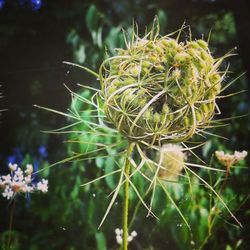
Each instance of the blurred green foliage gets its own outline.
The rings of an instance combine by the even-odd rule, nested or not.
[[[97,87],[99,83],[80,70],[70,67],[62,70],[70,72],[69,76],[55,74],[52,79],[52,72],[59,68],[53,69],[55,60],[63,60],[72,61],[97,70],[106,53],[114,53],[115,48],[124,46],[122,27],[126,30],[132,25],[133,17],[139,24],[143,34],[145,25],[152,21],[154,14],[158,15],[163,34],[176,30],[187,18],[187,23],[191,25],[194,36],[198,38],[203,34],[207,38],[212,28],[210,43],[214,50],[214,54],[220,56],[239,44],[237,29],[234,14],[230,8],[203,13],[204,5],[196,8],[191,5],[183,7],[180,13],[173,0],[167,6],[158,1],[138,1],[136,5],[130,1],[112,1],[106,0],[104,4],[99,1],[75,1],[71,4],[47,3],[40,15],[47,21],[40,27],[51,32],[38,34],[42,44],[30,44],[31,47],[40,47],[44,43],[48,49],[42,50],[38,56],[27,58],[39,63],[38,67],[51,70],[38,72],[33,69],[24,72],[23,86],[20,86],[18,71],[14,88],[2,86],[6,102],[12,105],[7,113],[15,112],[13,117],[3,116],[1,122],[5,129],[16,121],[10,132],[6,132],[8,139],[2,139],[2,163],[12,146],[21,145],[26,152],[32,152],[37,145],[48,144],[51,162],[85,152],[84,160],[80,158],[48,169],[43,174],[49,175],[49,193],[42,196],[32,196],[28,208],[25,199],[19,199],[15,216],[13,236],[13,249],[29,249],[33,250],[46,249],[99,249],[118,249],[115,239],[114,229],[121,226],[121,193],[102,229],[97,229],[109,201],[108,195],[113,189],[117,181],[116,177],[109,177],[85,187],[80,185],[117,168],[115,160],[119,156],[120,148],[109,150],[105,152],[89,153],[97,148],[97,143],[108,144],[118,142],[122,139],[89,135],[85,133],[89,128],[84,124],[77,124],[71,128],[75,131],[84,131],[73,135],[44,135],[38,131],[45,128],[52,129],[56,126],[65,126],[65,119],[57,119],[54,114],[43,114],[31,108],[31,104],[39,102],[48,104],[54,108],[67,108],[69,100],[65,98],[65,91],[53,85],[56,78],[61,82],[79,82]],[[131,229],[138,231],[138,236],[131,244],[131,249],[198,249],[205,242],[204,249],[248,249],[250,226],[245,222],[250,213],[248,197],[249,173],[247,162],[241,162],[240,166],[232,169],[228,183],[222,196],[232,210],[244,225],[243,229],[236,226],[220,204],[214,225],[209,235],[208,219],[211,214],[211,205],[217,202],[216,198],[212,199],[208,189],[198,183],[193,188],[191,196],[189,184],[165,184],[191,225],[192,231],[188,230],[174,208],[161,191],[156,192],[155,208],[160,220],[146,217],[147,211],[139,206]],[[215,150],[248,149],[249,117],[230,121],[229,126],[211,131],[230,138],[229,142],[217,137],[208,137],[205,146],[196,152],[208,163]],[[227,99],[222,99],[219,104],[223,117],[243,115],[249,112],[247,92]],[[15,35],[25,31],[27,21],[16,25],[13,21],[0,25],[1,39],[0,46],[6,48],[10,43],[20,49],[15,39]],[[8,226],[8,203],[1,198],[1,240],[6,237]],[[241,55],[231,59],[231,69],[236,74],[229,75],[227,81],[244,71]],[[90,107],[73,98],[71,107],[86,117],[90,112]],[[228,91],[235,92],[247,88],[247,77],[242,77]],[[213,183],[222,176],[215,174],[210,175],[202,169],[200,174],[207,180]],[[16,9],[12,15],[28,16],[32,23],[40,14],[20,13]],[[131,191],[131,201],[130,214],[132,215],[137,205],[137,197]],[[145,191],[144,182],[135,175],[135,181],[141,193]],[[81,97],[90,98],[91,92],[76,89]],[[32,24],[25,34],[34,34],[39,27]],[[1,68],[7,72],[11,68],[7,61]],[[214,167],[223,168],[213,159],[210,164]],[[23,65],[25,56],[19,58],[18,66]],[[92,142],[88,144],[73,142],[78,140]],[[52,29],[48,28],[52,23],[50,17],[55,23]],[[7,74],[4,79],[12,79],[13,76]],[[11,61],[18,56],[17,51]],[[17,97],[12,93],[18,93],[21,97]],[[107,159],[102,157],[108,153]],[[56,28],[59,34],[54,34]],[[8,104],[2,106],[8,109]],[[46,78],[39,77],[46,74]],[[29,54],[27,49],[24,55]],[[28,102],[26,96],[30,96]]]

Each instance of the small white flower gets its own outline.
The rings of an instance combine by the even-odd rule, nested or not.
[[[133,238],[130,234],[128,237],[128,242],[130,242],[134,239]]]
[[[21,186],[25,184],[23,181],[21,181],[17,180],[19,181],[12,181],[10,184],[10,186]]]
[[[122,239],[121,235],[117,235],[116,238],[117,243],[120,245],[121,245],[123,240]]]
[[[137,232],[136,231],[132,231],[131,234],[132,237],[136,237],[137,236]]]
[[[19,181],[17,180],[22,181],[24,179],[23,172],[24,171],[20,168],[16,168],[18,169],[14,172],[15,176],[14,174],[14,180]]]
[[[32,186],[30,186],[26,184],[21,188],[21,191],[25,193],[29,193],[33,191],[34,189],[34,187]]]
[[[14,181],[23,181],[24,180],[24,176],[22,175],[16,176],[18,175],[14,175],[13,178]]]
[[[33,168],[32,164],[28,164],[27,163],[25,172],[27,175],[31,175],[32,171],[33,173]]]
[[[122,230],[121,230],[118,228],[116,228],[115,231],[116,235],[121,235],[122,234]]]
[[[238,161],[242,160],[247,156],[248,152],[244,150],[244,151],[241,152],[237,151],[234,152],[235,157]]]
[[[24,179],[25,183],[28,183],[26,184],[31,183],[32,179],[31,181],[31,175],[27,175]]]
[[[48,190],[48,180],[42,179],[42,181],[37,183],[37,190],[42,191],[40,192],[46,193]]]
[[[8,166],[11,172],[16,171],[18,165],[16,164],[9,163]]]
[[[18,176],[23,175],[23,170],[22,172],[21,168],[17,168],[15,172],[15,176],[16,175]]]
[[[118,228],[115,229],[116,236],[116,240],[118,244],[122,244],[123,240],[122,236],[123,234],[123,230]],[[128,242],[131,242],[134,238],[135,237],[137,236],[137,232],[136,231],[132,231],[130,235],[128,235]]]
[[[14,196],[14,193],[12,189],[8,186],[6,186],[3,193],[2,192],[2,196],[8,199],[8,200]]]
[[[11,187],[14,192],[18,192],[23,185],[24,187],[25,183],[23,181],[17,180],[19,181],[12,181],[10,184]]]
[[[10,184],[12,181],[12,176],[11,178],[10,174],[9,174],[5,176],[2,176],[3,181],[5,185],[8,184]]]

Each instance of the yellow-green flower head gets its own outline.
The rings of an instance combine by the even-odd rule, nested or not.
[[[172,180],[176,179],[181,172],[184,166],[184,164],[186,157],[185,152],[184,154],[183,149],[180,145],[174,144],[165,144],[161,147],[159,159],[161,168],[159,169],[158,176],[161,178]]]
[[[200,40],[181,42],[168,36],[161,37],[154,27],[145,37],[139,38],[134,32],[131,40],[127,45],[127,49],[117,49],[117,55],[106,59],[100,68],[100,79],[102,90],[102,97],[104,101],[104,110],[110,122],[124,135],[131,141],[135,141],[150,144],[161,144],[171,142],[180,142],[188,140],[196,133],[197,129],[202,129],[207,126],[214,115],[216,97],[220,92],[223,75],[218,69],[223,59],[214,59],[211,54],[206,41]]]

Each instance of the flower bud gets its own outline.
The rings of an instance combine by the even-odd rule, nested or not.
[[[206,41],[199,39],[201,40],[197,40],[197,44],[204,49],[207,49],[208,47],[208,45]]]

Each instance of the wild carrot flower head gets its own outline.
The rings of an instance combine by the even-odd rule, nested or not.
[[[198,146],[190,147],[185,143],[195,134],[201,135],[205,130],[213,124],[212,119],[218,109],[216,102],[218,95],[233,82],[221,87],[227,68],[224,72],[219,69],[222,62],[230,53],[218,58],[213,57],[206,41],[202,40],[191,40],[191,32],[189,40],[180,43],[179,38],[183,28],[179,30],[177,37],[173,38],[172,34],[164,36],[159,36],[159,25],[156,18],[152,28],[144,37],[139,37],[137,29],[133,30],[130,41],[125,38],[126,49],[116,49],[116,56],[108,57],[101,65],[98,73],[83,66],[65,62],[67,64],[80,67],[93,75],[100,80],[101,90],[89,86],[79,85],[96,92],[89,99],[70,90],[73,98],[72,106],[69,114],[38,106],[37,107],[57,113],[75,121],[73,125],[64,127],[56,131],[65,131],[72,133],[71,126],[81,123],[90,130],[84,133],[110,137],[116,143],[108,144],[96,143],[97,149],[85,153],[89,155],[101,151],[109,152],[111,148],[119,147],[118,151],[125,155],[116,154],[119,160],[115,161],[119,169],[104,175],[84,184],[84,186],[106,177],[119,173],[120,177],[99,227],[103,224],[123,185],[128,181],[143,205],[148,210],[149,214],[156,217],[152,210],[156,188],[160,186],[170,201],[183,219],[186,225],[190,228],[189,224],[172,198],[162,178],[175,179],[179,175],[184,167],[185,172],[182,176],[190,181],[189,174],[193,175],[203,184],[208,187],[224,206],[233,218],[240,224],[223,200],[209,183],[192,170],[193,167],[222,172],[225,171],[202,165],[185,162],[185,156],[184,151],[190,151]],[[149,207],[133,182],[133,176],[140,174],[148,185],[146,194],[152,191]],[[91,107],[91,115],[83,116],[75,102],[80,101],[87,107]],[[80,138],[74,142],[91,145],[92,141]],[[122,242],[121,232],[116,230],[118,244]],[[74,159],[81,158],[86,154],[79,153],[74,155]],[[155,154],[159,154],[159,164],[155,160]],[[129,175],[125,172],[127,166],[131,167]],[[77,136],[84,131],[78,130]],[[137,154],[138,159],[132,157]],[[178,145],[179,141],[184,148]],[[124,162],[123,166],[119,165]]]
[[[152,30],[142,38],[134,31],[130,42],[127,42],[127,49],[117,49],[117,55],[105,60],[100,69],[100,79],[102,90],[102,96],[104,100],[104,110],[109,120],[116,128],[120,132],[130,140],[150,143],[159,145],[168,142],[181,142],[190,139],[195,133],[197,128],[203,128],[208,125],[210,121],[213,117],[216,106],[216,96],[220,93],[222,80],[224,75],[219,71],[219,67],[224,58],[214,59],[205,40],[191,40],[183,42],[179,42],[179,36],[175,40],[168,35],[161,37],[159,34],[159,26],[156,19]]]

